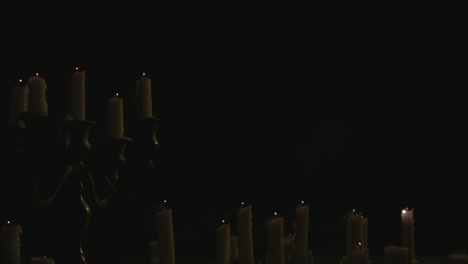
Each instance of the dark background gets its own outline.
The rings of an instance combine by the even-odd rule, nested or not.
[[[26,78],[37,72],[47,80],[49,113],[57,116],[65,110],[65,92],[71,72],[77,66],[86,70],[87,119],[98,122],[94,132],[99,135],[105,121],[106,100],[116,92],[122,93],[125,104],[130,102],[135,80],[144,72],[152,78],[154,115],[161,119],[158,135],[161,150],[154,189],[160,199],[168,199],[174,211],[177,254],[213,255],[215,229],[221,218],[225,217],[243,201],[253,204],[254,222],[260,241],[265,222],[274,210],[287,216],[287,230],[291,230],[294,208],[302,200],[311,205],[311,249],[318,255],[343,255],[345,236],[343,216],[354,208],[369,217],[369,242],[374,254],[381,254],[384,245],[399,243],[399,213],[403,207],[415,207],[417,255],[445,254],[467,248],[465,194],[460,167],[459,148],[450,143],[451,133],[443,127],[453,127],[445,117],[444,101],[436,90],[426,88],[437,81],[434,76],[431,36],[420,20],[408,13],[385,9],[369,12],[358,7],[315,6],[310,13],[292,15],[288,1],[235,1],[191,3],[163,0],[151,4],[137,1],[110,4],[20,1],[2,9],[1,38],[1,114],[3,130],[7,129],[10,91],[19,78]],[[99,238],[99,226],[90,231],[89,253],[107,257],[118,238]],[[11,193],[17,188],[2,185],[5,204],[16,204]],[[150,240],[154,228],[146,224],[140,241]],[[15,177],[15,173],[4,171],[3,177]],[[108,250],[97,249],[107,244]],[[133,228],[129,222],[124,228]]]

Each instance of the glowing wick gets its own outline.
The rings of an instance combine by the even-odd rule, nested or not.
[[[279,215],[278,214],[277,212],[274,212],[274,215],[275,217]]]
[[[8,219],[7,224],[9,225],[11,223]]]
[[[78,69],[80,68],[76,67],[75,70],[78,71]]]
[[[404,208],[402,211],[402,214],[406,214],[407,212]]]
[[[355,213],[355,209],[352,209],[353,213]]]
[[[167,203],[167,200],[164,200],[163,203]]]
[[[115,97],[118,97],[119,95],[119,93],[117,93],[116,92]]]
[[[22,79],[19,79],[19,82],[22,83]]]
[[[145,76],[146,74],[145,75],[144,71],[142,75]]]
[[[221,220],[222,223],[226,223],[225,222],[224,218],[223,220]]]
[[[361,242],[358,242],[359,247],[360,251],[362,249],[362,245]]]
[[[37,73],[34,75],[39,76],[39,74]]]
[[[44,256],[43,255],[43,259],[46,259],[48,257]]]
[[[302,199],[301,204],[304,204],[304,201]]]

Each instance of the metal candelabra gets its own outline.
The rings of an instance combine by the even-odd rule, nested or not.
[[[113,138],[103,135],[97,138],[95,147],[91,139],[96,123],[88,120],[74,120],[68,121],[64,118],[31,115],[26,112],[21,115],[21,119],[24,123],[24,127],[11,127],[11,134],[14,138],[12,146],[16,163],[22,166],[23,179],[28,179],[32,181],[31,188],[33,205],[37,218],[37,222],[44,224],[48,231],[33,233],[39,237],[32,239],[38,247],[42,246],[49,255],[53,255],[59,263],[78,264],[87,264],[87,259],[83,246],[92,214],[91,204],[101,207],[105,207],[117,196],[125,194],[131,199],[147,203],[153,203],[144,195],[151,190],[141,189],[154,174],[155,170],[154,162],[158,155],[159,144],[156,136],[159,123],[159,118],[150,118],[128,121],[133,123],[129,132],[132,137]],[[44,240],[42,236],[50,234],[51,229],[55,229],[55,242],[51,245],[45,245],[49,239]],[[134,184],[129,184],[124,171],[131,171]],[[51,220],[58,225],[44,223]],[[61,224],[67,224],[66,228],[62,229]],[[124,180],[125,185],[118,184]]]

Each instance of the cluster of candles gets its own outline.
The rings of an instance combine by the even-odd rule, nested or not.
[[[44,116],[48,116],[47,89],[47,84],[45,79],[37,73],[32,76],[25,82],[21,78],[12,91],[10,110],[10,124],[13,126],[25,126],[19,119],[20,113],[27,112],[33,115]],[[68,108],[67,113],[72,120],[86,120],[85,102],[86,78],[84,70],[76,68],[71,77],[71,82],[69,92]],[[152,107],[151,79],[144,72],[140,79],[136,81],[135,89],[136,111],[136,118],[140,119],[152,117]],[[123,100],[117,92],[115,96],[108,99],[107,124],[106,132],[110,137],[119,138],[123,137],[124,133]]]

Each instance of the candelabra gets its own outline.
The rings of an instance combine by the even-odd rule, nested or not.
[[[32,182],[30,186],[36,224],[41,223],[46,231],[29,232],[37,237],[31,240],[40,248],[40,245],[60,262],[71,264],[87,264],[87,259],[83,245],[91,219],[93,206],[105,207],[118,195],[143,203],[153,203],[144,195],[155,190],[139,188],[147,185],[148,180],[155,176],[155,168],[154,163],[158,156],[159,145],[156,136],[159,122],[159,118],[147,118],[130,121],[129,137],[113,138],[103,133],[97,137],[93,130],[96,126],[96,122],[85,120],[69,120],[60,117],[32,115],[24,111],[19,117],[25,126],[20,127],[12,126],[10,131],[13,138],[12,150],[15,154],[15,164],[21,165],[23,178]],[[50,245],[46,245],[50,239],[44,240],[44,236],[54,234],[55,241]],[[133,180],[129,182],[125,172],[131,172]]]

